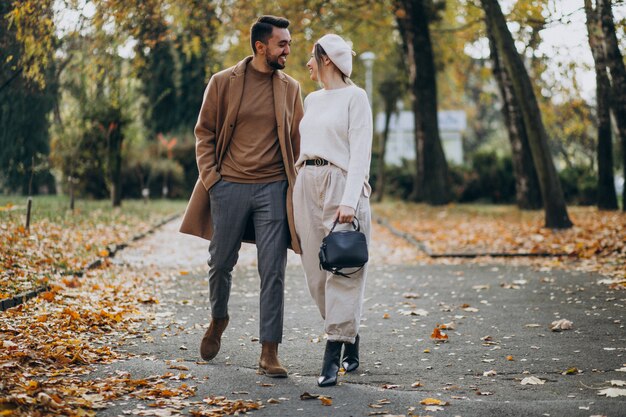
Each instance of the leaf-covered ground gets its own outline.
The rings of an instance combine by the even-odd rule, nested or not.
[[[148,408],[129,410],[134,415],[171,415],[185,409],[198,416],[219,416],[261,408],[261,403],[236,398],[210,397],[198,400],[196,394],[197,380],[173,360],[169,372],[139,377],[120,371],[107,377],[90,378],[96,365],[127,359],[132,356],[122,346],[129,341],[148,338],[148,328],[158,315],[159,298],[158,289],[162,267],[151,268],[105,262],[100,268],[87,271],[82,277],[62,273],[83,267],[110,245],[124,242],[173,210],[182,209],[183,204],[166,207],[127,204],[120,210],[108,210],[104,206],[81,209],[78,216],[48,214],[34,220],[30,233],[20,230],[22,212],[4,204],[2,213],[2,284],[12,292],[23,284],[15,277],[47,276],[52,289],[24,304],[0,313],[0,416],[26,415],[39,416],[57,415],[90,416],[114,402],[143,399]],[[386,203],[374,206],[376,213],[390,220],[394,227],[425,242],[433,252],[470,251],[567,251],[569,256],[545,259],[501,258],[499,262],[526,262],[547,268],[591,269],[606,273],[623,282],[625,216],[620,213],[599,213],[592,209],[569,209],[576,227],[570,231],[556,232],[542,229],[542,213],[519,213],[510,207],[454,206],[434,208],[418,205]],[[485,262],[485,258],[471,259],[431,259],[404,240],[375,224],[372,260],[377,265],[398,265],[416,263]],[[180,244],[173,242],[156,242],[163,252],[154,255],[160,260],[169,248]],[[177,275],[189,274],[177,265]],[[448,328],[440,327],[440,335]]]
[[[440,207],[432,207],[421,204],[388,202],[374,205],[375,213],[384,218],[398,231],[409,234],[426,245],[434,254],[477,254],[496,253],[519,254],[549,254],[565,256],[502,258],[490,258],[480,257],[475,260],[465,258],[444,258],[432,260],[423,252],[418,254],[419,261],[432,262],[479,262],[492,261],[599,272],[612,278],[615,285],[626,286],[626,213],[619,211],[600,211],[593,207],[569,207],[568,211],[574,227],[564,230],[555,230],[544,228],[544,211],[522,211],[513,206],[479,205],[451,205]]]
[[[70,212],[68,198],[58,197],[38,197],[33,200],[30,230],[25,230],[26,212],[26,199],[22,197],[1,197],[0,202],[0,299],[9,298],[47,283],[60,283],[65,276],[81,270],[98,258],[107,257],[114,246],[126,243],[136,235],[147,231],[166,216],[183,212],[185,203],[180,201],[154,201],[146,205],[140,201],[125,201],[122,208],[111,209],[109,201],[77,201],[74,212]]]

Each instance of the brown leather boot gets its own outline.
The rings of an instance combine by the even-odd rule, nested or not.
[[[221,337],[229,322],[229,317],[227,316],[226,318],[218,319],[213,318],[208,329],[205,333],[200,346],[200,354],[203,360],[209,361],[215,357],[220,350],[221,342]]]
[[[274,342],[264,342],[262,345],[262,350],[259,365],[258,373],[272,378],[285,378],[288,376],[287,371],[280,363],[277,356],[278,347],[278,343]]]

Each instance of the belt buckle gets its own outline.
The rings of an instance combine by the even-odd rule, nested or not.
[[[323,159],[319,158],[316,158],[314,161],[315,166],[323,166],[324,164],[324,163]]]

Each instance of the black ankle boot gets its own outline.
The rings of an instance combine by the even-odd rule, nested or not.
[[[351,372],[355,370],[359,367],[359,342],[360,338],[357,333],[354,344],[344,343],[344,353],[342,361],[342,366],[346,372]]]
[[[324,355],[322,371],[318,379],[318,386],[323,387],[336,385],[338,372],[340,368],[341,351],[343,344],[342,342],[331,341],[327,341]]]

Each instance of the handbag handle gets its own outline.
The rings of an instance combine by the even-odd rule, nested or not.
[[[360,231],[360,222],[359,222],[357,217],[355,215],[351,223],[356,231]],[[338,219],[334,221],[334,222],[331,229],[330,229],[329,233],[332,233],[334,229],[338,223]]]

